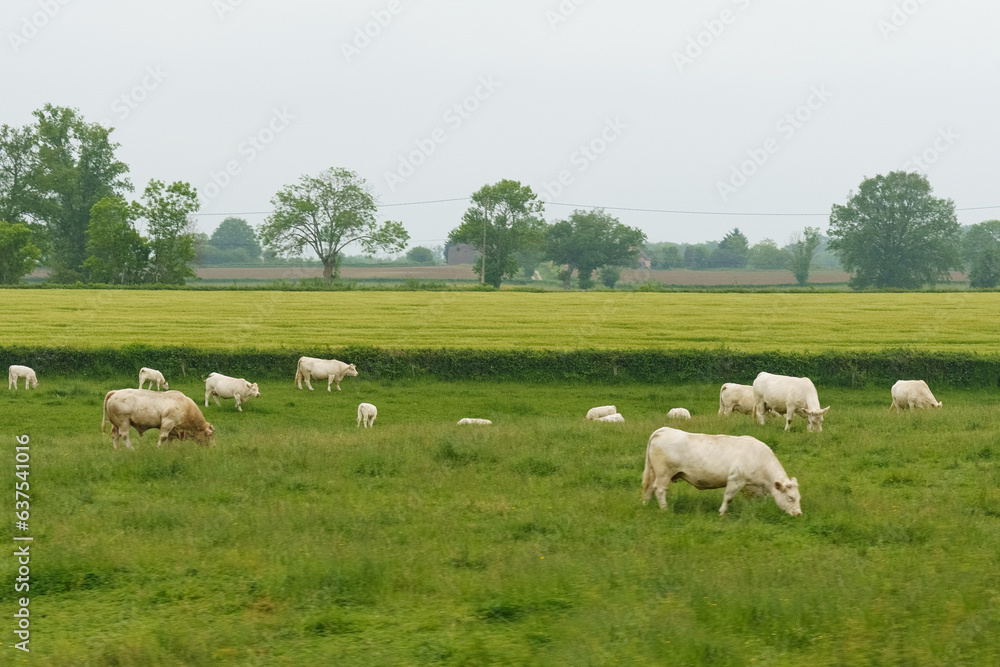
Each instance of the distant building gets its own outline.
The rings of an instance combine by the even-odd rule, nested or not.
[[[447,245],[446,252],[446,261],[447,265],[473,264],[479,258],[480,254],[473,246],[467,244]]]

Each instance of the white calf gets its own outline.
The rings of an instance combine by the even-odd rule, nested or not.
[[[357,426],[360,427],[363,421],[365,428],[372,427],[377,416],[377,408],[373,404],[367,403],[360,403],[357,412]]]
[[[169,386],[165,378],[161,372],[157,370],[145,367],[140,369],[139,378],[139,388],[142,389],[144,384],[148,381],[150,391],[152,388],[153,382],[155,382],[158,390],[162,387],[167,390],[169,390]]]
[[[8,376],[9,380],[9,389],[17,389],[18,379],[25,378],[25,389],[32,388],[37,388],[38,381],[34,370],[26,366],[16,365],[9,366],[9,372]]]

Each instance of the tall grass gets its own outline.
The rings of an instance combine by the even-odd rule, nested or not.
[[[625,664],[743,665],[750,664],[996,664],[1000,657],[1000,571],[996,566],[1000,536],[1000,421],[992,392],[938,391],[942,411],[890,415],[888,390],[819,389],[823,403],[833,405],[821,434],[807,434],[801,419],[786,433],[777,419],[759,427],[744,416],[717,417],[717,385],[596,387],[582,384],[534,385],[401,381],[390,384],[347,378],[340,393],[298,391],[288,382],[261,382],[261,395],[237,413],[231,402],[203,409],[218,432],[218,448],[206,449],[187,442],[157,449],[154,432],[133,438],[137,451],[114,451],[99,430],[102,393],[133,382],[126,377],[104,383],[49,377],[37,391],[0,394],[4,442],[23,431],[32,436],[32,663],[53,665],[294,664],[394,665]],[[698,491],[680,482],[670,487],[667,511],[640,504],[639,490],[646,440],[676,405],[695,414],[686,430],[754,435],[768,443],[801,486],[803,517],[789,518],[768,498],[737,498],[724,518],[717,515],[723,491]],[[598,424],[581,420],[589,406],[617,404],[626,424]],[[359,401],[376,403],[380,415],[373,430],[354,427]],[[490,418],[492,428],[462,428],[454,422],[465,416]],[[179,379],[171,385],[200,400],[203,386]],[[11,582],[13,558],[2,558],[0,576]],[[12,455],[0,464],[3,479],[12,480]],[[9,610],[15,593],[5,585],[0,600]]]
[[[0,345],[89,348],[135,344],[205,348],[254,347],[265,349],[316,349],[361,345],[395,349],[471,348],[476,349],[711,349],[725,347],[745,352],[778,351],[798,353],[906,348],[937,351],[1000,352],[994,322],[1000,307],[1000,293],[840,294],[777,293],[773,294],[605,293],[457,292],[241,292],[73,290],[2,290],[5,316],[0,323]]]

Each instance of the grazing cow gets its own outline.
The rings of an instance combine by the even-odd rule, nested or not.
[[[624,423],[625,419],[620,413],[616,413],[607,415],[597,418],[596,421],[605,422]]]
[[[167,391],[162,393],[143,389],[122,389],[108,392],[104,398],[101,431],[105,432],[106,421],[112,424],[112,439],[114,447],[117,451],[119,438],[124,435],[127,448],[134,449],[130,441],[130,427],[134,427],[141,437],[146,430],[156,428],[160,430],[157,446],[161,446],[166,440],[177,439],[182,440],[193,439],[206,446],[213,446],[215,441],[213,425],[207,422],[195,402],[179,391]]]
[[[462,418],[456,423],[459,425],[491,425],[492,423],[489,419],[466,418]]]
[[[724,416],[728,415],[735,411],[740,413],[749,415],[753,414],[753,410],[755,401],[753,387],[752,385],[744,385],[733,383],[724,383],[720,389],[719,406],[719,415]]]
[[[25,389],[38,387],[38,381],[34,370],[26,366],[18,365],[10,365],[8,376],[9,382],[8,389],[17,389],[18,379],[25,378]]]
[[[685,408],[678,407],[670,410],[667,415],[667,418],[676,419],[691,419],[691,415],[690,411]]]
[[[699,490],[725,488],[723,503],[719,510],[720,515],[725,514],[729,503],[741,489],[747,488],[759,494],[770,492],[779,507],[792,516],[801,515],[799,490],[797,480],[788,476],[771,449],[764,443],[750,436],[710,435],[691,433],[667,427],[653,431],[647,445],[642,483],[642,500],[645,505],[654,493],[662,510],[666,508],[666,493],[671,481],[684,480]]]
[[[214,396],[216,404],[221,407],[220,398],[234,398],[238,410],[242,412],[241,403],[251,397],[260,397],[258,384],[249,382],[242,378],[234,378],[212,372],[206,379],[205,407],[208,407],[210,397]]]
[[[159,391],[161,384],[164,389],[169,390],[169,386],[165,378],[161,372],[157,370],[145,367],[140,369],[139,378],[139,389],[143,388],[144,383],[148,380],[150,391],[152,387],[154,381]]]
[[[907,408],[912,411],[916,408],[941,408],[944,403],[936,400],[925,381],[921,380],[900,380],[895,383],[891,389],[892,403],[890,407],[890,411],[894,410],[898,413]]]
[[[596,420],[602,417],[617,413],[616,406],[611,405],[607,406],[603,406],[591,408],[587,413],[585,419],[590,420]]]
[[[373,425],[377,415],[377,408],[373,404],[367,403],[360,403],[358,407],[357,416],[357,426],[360,427],[363,421],[365,428],[368,428]]]
[[[294,382],[302,389],[302,383],[304,379],[309,390],[313,390],[310,379],[328,379],[328,391],[331,391],[332,384],[336,382],[337,390],[341,391],[340,382],[347,376],[357,376],[358,373],[354,364],[349,364],[336,360],[328,360],[309,357],[301,357],[298,361],[296,374]]]
[[[789,430],[793,415],[798,414],[808,419],[808,431],[822,431],[822,422],[830,406],[821,409],[816,388],[809,378],[777,375],[761,372],[753,382],[755,401],[753,415],[760,425],[764,425],[766,411],[770,410],[784,414],[786,422],[785,431]]]

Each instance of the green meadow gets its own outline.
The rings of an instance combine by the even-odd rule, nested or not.
[[[137,382],[130,376],[103,381],[41,376],[39,390],[2,393],[4,488],[14,487],[14,435],[30,435],[31,552],[31,665],[790,665],[996,665],[1000,659],[1000,417],[996,391],[936,390],[942,410],[893,416],[887,387],[858,390],[819,387],[822,405],[832,405],[822,433],[808,434],[800,418],[786,434],[779,419],[758,427],[745,416],[717,417],[718,386],[393,382],[346,378],[341,392],[299,391],[289,381],[260,383],[262,395],[237,412],[231,400],[203,409],[219,435],[215,449],[178,441],[158,450],[155,431],[132,438],[137,451],[115,451],[99,427],[104,392]],[[723,493],[672,484],[666,512],[639,501],[646,440],[676,405],[695,414],[685,430],[752,435],[768,443],[801,486],[803,517],[789,517],[766,498],[735,498],[725,518],[716,514]],[[91,342],[115,329],[129,336],[178,336],[185,323],[154,303],[108,309],[73,334]],[[11,648],[15,558],[0,557],[3,664],[22,663]],[[331,341],[369,331],[373,321],[314,312],[302,318],[343,325],[326,329]],[[588,407],[615,403],[626,424],[583,422]],[[374,429],[356,428],[356,406],[363,400],[379,406]],[[203,384],[168,378],[202,406]],[[492,418],[493,427],[457,427],[454,422],[464,416]],[[767,295],[777,313],[800,312],[781,295]],[[682,312],[674,296],[643,302]],[[938,295],[872,295],[932,301]],[[429,295],[414,295],[409,320]],[[968,346],[978,334],[948,333]],[[257,325],[277,336],[283,329],[263,320]],[[552,327],[538,341],[560,344]],[[345,307],[340,298],[364,295],[319,295]],[[163,293],[169,299],[202,297],[185,293]],[[277,346],[291,338],[259,338]],[[45,345],[56,329],[42,327]],[[239,310],[227,301],[218,314]]]
[[[724,346],[737,351],[810,352],[909,348],[924,351],[999,353],[998,321],[1000,293],[957,292],[889,294],[817,293],[469,292],[342,291],[338,292],[74,290],[0,290],[5,316],[0,323],[0,346],[93,348],[134,344],[204,348],[319,349],[361,345],[393,349],[473,348],[478,349],[712,349]]]

